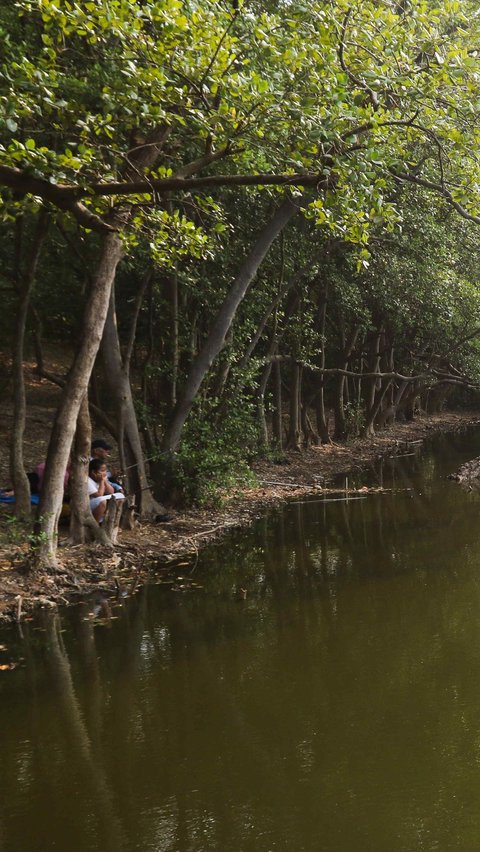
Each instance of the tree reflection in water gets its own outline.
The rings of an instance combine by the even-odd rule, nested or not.
[[[203,554],[194,572],[205,591],[183,594],[149,586],[128,603],[117,620],[91,619],[85,606],[42,621],[45,634],[26,624],[17,648],[26,660],[13,679],[0,681],[0,725],[7,734],[0,756],[6,803],[2,838],[5,852],[55,847],[73,850],[167,850],[173,852],[317,848],[319,836],[326,850],[367,848],[397,852],[409,848],[473,848],[480,825],[475,803],[480,697],[479,585],[480,531],[477,522],[479,500],[444,479],[445,456],[421,456],[376,472],[393,492],[344,503],[325,504],[317,500],[284,508]],[[463,826],[459,835],[456,802],[461,801]],[[247,599],[239,599],[238,589],[247,588]],[[460,453],[449,454],[453,468]]]

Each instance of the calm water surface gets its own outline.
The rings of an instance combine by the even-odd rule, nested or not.
[[[0,852],[139,850],[143,852],[267,852],[271,850],[345,852],[479,851],[480,847],[480,495],[465,492],[444,477],[466,459],[480,454],[480,432],[438,440],[432,450],[372,470],[369,481],[381,479],[393,492],[347,502],[301,502],[270,514],[255,526],[202,553],[191,577],[204,588],[173,591],[169,586],[147,587],[115,613],[110,623],[92,621],[92,602],[0,634],[12,659],[24,659],[16,670],[0,676]],[[188,579],[191,565],[180,569]]]

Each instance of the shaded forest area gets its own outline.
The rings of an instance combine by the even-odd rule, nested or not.
[[[15,490],[17,516],[34,524],[30,565],[55,573],[65,468],[71,463],[70,543],[92,540],[109,547],[113,538],[92,519],[85,486],[92,431],[114,441],[129,496],[130,519],[150,520],[176,508],[215,505],[226,490],[250,486],[261,459],[281,463],[288,453],[380,435],[383,429],[449,408],[466,409],[477,405],[480,369],[479,200],[478,160],[480,88],[476,5],[468,2],[364,2],[262,3],[100,0],[94,4],[61,0],[5,0],[0,11],[2,61],[0,77],[1,329],[6,372],[1,392],[14,402],[10,439],[10,480]],[[60,389],[51,420],[44,484],[37,516],[31,518],[25,431],[28,414],[24,369],[27,361],[41,379]],[[52,370],[52,342],[63,353]]]

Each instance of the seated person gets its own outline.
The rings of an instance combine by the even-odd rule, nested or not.
[[[88,484],[88,492],[90,500],[90,507],[93,515],[98,523],[102,523],[107,507],[107,502],[112,498],[124,501],[125,497],[124,493],[115,492],[112,484],[109,480],[107,474],[107,464],[99,458],[95,458],[90,461],[89,467]]]
[[[95,459],[99,459],[107,464],[109,455],[112,448],[104,439],[96,439],[92,441],[91,448],[91,460]],[[120,484],[114,481],[114,477],[107,465],[107,478],[113,486],[115,492],[123,492],[124,490]]]
[[[40,494],[43,488],[43,483],[46,464],[47,463],[43,462],[37,465],[33,473],[28,475],[29,477],[30,483],[35,482],[36,492]],[[68,500],[69,483],[71,468],[69,463],[64,475],[64,500]],[[30,479],[31,475],[33,479]]]
[[[32,505],[38,505],[40,500],[40,494],[43,486],[43,482],[46,463],[42,462],[37,465],[34,471],[26,473],[30,488],[31,500]],[[0,503],[15,503],[15,494],[13,488],[10,487],[6,489],[0,489]],[[68,489],[69,485],[70,469],[70,464],[64,475],[64,489],[63,502],[65,503],[69,501]]]

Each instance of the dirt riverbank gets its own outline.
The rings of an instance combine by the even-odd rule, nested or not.
[[[313,447],[302,453],[288,452],[282,465],[264,462],[254,465],[259,484],[254,488],[239,488],[225,495],[224,506],[219,510],[200,510],[174,513],[169,523],[140,525],[132,532],[122,531],[115,552],[102,550],[97,545],[66,547],[68,527],[60,531],[59,570],[54,576],[25,571],[24,566],[28,545],[22,542],[6,508],[0,509],[0,528],[3,540],[0,546],[0,623],[29,618],[37,607],[53,608],[96,590],[109,594],[130,595],[148,578],[161,579],[178,575],[179,561],[188,564],[181,571],[186,577],[182,582],[188,584],[188,574],[195,566],[201,548],[234,528],[249,525],[268,508],[294,498],[324,491],[335,478],[365,472],[382,456],[401,451],[407,441],[424,441],[436,433],[457,431],[480,422],[480,414],[469,412],[422,416],[411,423],[392,426],[373,438],[358,439],[345,444],[335,444]]]

